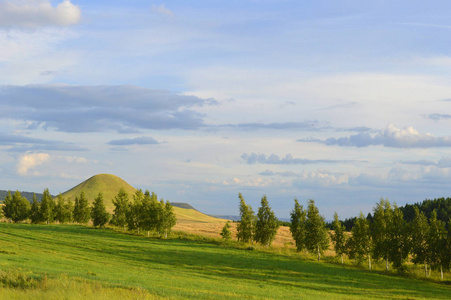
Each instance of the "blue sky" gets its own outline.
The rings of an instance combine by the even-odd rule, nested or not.
[[[296,196],[303,203],[312,198],[328,220],[336,210],[342,219],[368,212],[382,196],[401,205],[449,195],[451,179],[451,46],[450,2],[445,1],[185,1],[96,1],[0,0],[0,189],[15,189],[38,192],[47,187],[55,195],[98,173],[113,173],[136,187],[150,190],[171,201],[187,202],[205,213],[238,215],[238,191],[256,210],[264,193],[279,217],[288,217]]]

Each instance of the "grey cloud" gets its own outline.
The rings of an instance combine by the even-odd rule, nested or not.
[[[436,121],[441,120],[446,120],[451,119],[451,115],[449,114],[445,114],[433,113],[435,114],[430,114],[425,116],[426,118],[431,119]]]
[[[273,176],[275,173],[272,171],[268,169],[267,170],[260,172],[259,175],[266,176]]]
[[[444,157],[437,161],[424,160],[412,161],[400,161],[397,163],[411,165],[432,166],[435,166],[439,168],[451,168],[451,158],[447,157]]]
[[[144,145],[159,144],[159,142],[158,141],[151,137],[146,137],[142,136],[144,137],[139,137],[131,139],[111,140],[113,141],[108,142],[109,145],[119,146],[130,145]]]
[[[38,139],[16,135],[6,135],[0,133],[0,145],[5,146],[12,146],[6,151],[13,152],[20,152],[36,150],[48,150],[71,151],[86,151],[87,149],[72,143],[58,141]]]
[[[259,175],[266,176],[273,176],[290,177],[298,177],[302,175],[299,173],[294,172],[290,171],[282,172],[274,172],[271,170],[268,169],[264,171],[259,173]]]
[[[352,161],[339,160],[326,160],[328,159],[320,160],[314,160],[299,158],[293,158],[291,154],[287,154],[285,157],[281,158],[277,155],[273,154],[267,156],[264,154],[258,154],[254,153],[248,154],[245,153],[240,156],[247,164],[254,164],[258,163],[263,164],[277,164],[281,165],[296,164],[304,165],[308,164],[325,163],[336,163],[351,162]]]
[[[249,123],[231,124],[221,125],[221,127],[228,127],[240,129],[246,129],[250,130],[261,129],[288,130],[295,130],[312,131],[316,131],[329,128],[328,125],[321,122],[314,120],[316,121],[295,122],[273,123]]]
[[[36,1],[17,1],[7,0],[5,1],[0,1],[0,27],[21,27],[32,28],[46,26],[66,26],[78,23],[81,16],[81,12],[78,6],[74,5],[69,1],[63,1],[56,6],[53,7],[50,0]]]
[[[80,86],[58,85],[31,85],[29,86],[6,86],[0,87],[0,118],[13,118],[17,120],[26,120],[32,122],[30,126],[39,126],[45,129],[50,128],[66,132],[100,132],[110,130],[114,130],[118,132],[137,132],[141,129],[195,129],[204,126],[203,115],[193,111],[192,107],[215,104],[216,102],[210,99],[206,100],[193,96],[180,95],[160,90],[154,90],[132,86]]]
[[[430,134],[421,134],[412,127],[405,127],[403,130],[391,124],[384,129],[375,134],[371,134],[366,132],[360,133],[346,137],[336,138],[329,138],[325,140],[315,139],[298,139],[297,142],[313,142],[322,143],[328,145],[363,147],[381,145],[385,147],[400,148],[421,148],[444,147],[451,147],[451,136],[439,137],[435,137]]]

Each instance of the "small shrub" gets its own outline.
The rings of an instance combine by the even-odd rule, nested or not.
[[[23,289],[36,288],[40,285],[42,281],[42,277],[33,277],[19,269],[16,270],[0,271],[0,285],[4,287]]]

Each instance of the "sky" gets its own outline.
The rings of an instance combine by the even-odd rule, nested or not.
[[[0,189],[41,192],[47,187],[54,196],[97,174],[107,173],[119,176],[135,187],[152,191],[165,200],[188,203],[204,213],[220,215],[238,215],[239,192],[256,212],[264,194],[278,217],[288,218],[296,197],[304,205],[312,198],[326,219],[331,219],[335,211],[342,219],[370,212],[381,197],[401,205],[450,196],[451,162],[451,1],[389,0],[292,1],[288,0],[174,1],[0,0]]]

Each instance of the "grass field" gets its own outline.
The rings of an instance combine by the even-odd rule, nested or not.
[[[93,299],[121,299],[125,297],[132,299],[164,298],[249,299],[307,299],[312,298],[343,299],[382,298],[393,299],[450,298],[451,285],[387,275],[380,272],[373,272],[343,267],[339,265],[301,260],[294,254],[278,254],[245,250],[233,244],[225,245],[209,241],[178,239],[160,240],[116,232],[110,229],[103,229],[74,225],[37,225],[0,223],[0,269],[5,272],[18,270],[30,277],[35,277],[38,284],[35,288],[24,289],[0,288],[0,298],[49,299],[53,298],[74,299],[80,298]]]

